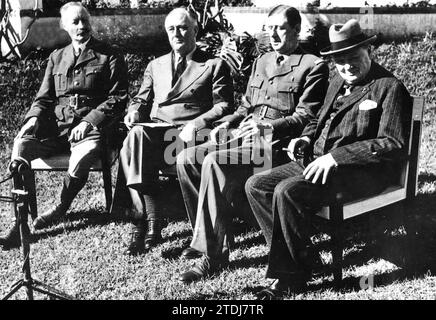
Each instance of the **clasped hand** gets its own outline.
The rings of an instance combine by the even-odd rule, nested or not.
[[[266,136],[269,130],[272,135],[273,129],[273,128],[271,124],[257,122],[251,119],[250,120],[244,121],[242,122],[235,133],[235,137],[242,138],[244,142],[248,142],[249,141],[255,136]]]

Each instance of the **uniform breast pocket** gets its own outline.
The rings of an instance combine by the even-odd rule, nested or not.
[[[259,97],[264,95],[266,94],[262,94],[262,87],[264,80],[259,77],[255,77],[251,82],[250,84],[251,94],[251,104],[253,105],[257,104]]]
[[[280,105],[285,106],[291,113],[294,109],[295,111],[295,106],[298,104],[300,93],[302,87],[300,83],[292,82],[281,82],[278,84],[277,97],[278,101]]]
[[[85,67],[85,84],[86,88],[102,88],[103,84],[103,65],[94,65],[96,66],[91,66]]]
[[[66,72],[55,72],[54,74],[53,72],[53,77],[55,86],[55,90],[58,92],[62,92],[67,90],[67,84],[68,82]]]

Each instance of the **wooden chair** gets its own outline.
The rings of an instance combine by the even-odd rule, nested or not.
[[[109,140],[104,131],[102,132],[103,140],[107,142],[102,144],[101,155],[90,168],[89,172],[102,172],[103,184],[104,188],[106,209],[109,212],[112,201],[112,190],[111,167],[116,161],[119,155],[119,145]],[[32,185],[30,194],[29,209],[32,217],[37,217],[37,206],[35,178],[35,171],[67,171],[70,157],[70,153],[66,153],[46,158],[37,158],[31,162],[31,167],[30,182]],[[118,128],[120,136],[115,139],[122,141],[121,139],[123,132]],[[113,124],[118,124],[121,118],[117,117],[113,122]]]
[[[421,135],[422,120],[424,107],[424,97],[414,97],[408,153],[408,158],[403,167],[401,177],[398,185],[391,186],[378,195],[345,203],[341,202],[342,196],[341,192],[336,194],[336,202],[328,207],[324,207],[316,214],[323,218],[331,221],[332,232],[331,232],[333,263],[333,272],[335,285],[339,287],[342,281],[343,245],[344,242],[342,233],[343,227],[343,222],[348,219],[369,213],[375,210],[384,208],[395,203],[402,203],[408,206],[413,201],[417,193],[417,183],[419,154]]]

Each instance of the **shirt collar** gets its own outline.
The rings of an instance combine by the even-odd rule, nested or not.
[[[189,63],[192,59],[193,54],[197,48],[196,45],[193,50],[187,54],[185,58],[186,58],[186,62]],[[178,63],[177,62],[180,56],[177,52],[174,51],[174,63]]]
[[[81,52],[83,52],[91,38],[88,39],[88,40],[83,43],[80,44],[80,45],[74,42],[72,42],[73,48],[75,53],[77,53],[79,50],[80,48]]]

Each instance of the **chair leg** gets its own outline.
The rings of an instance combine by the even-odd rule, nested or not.
[[[29,212],[32,219],[36,219],[38,213],[37,212],[37,205],[36,188],[35,177],[35,173],[32,169],[28,174],[29,192]]]
[[[106,203],[106,208],[107,212],[109,212],[112,201],[112,187],[111,174],[111,170],[110,166],[106,163],[104,163],[102,167],[103,180],[104,184],[104,188]]]
[[[332,216],[332,248],[333,268],[334,284],[337,289],[340,289],[342,285],[342,279],[343,275],[342,271],[343,263],[343,235],[342,231],[343,225],[343,206],[336,204],[331,206],[330,207],[330,212]]]

